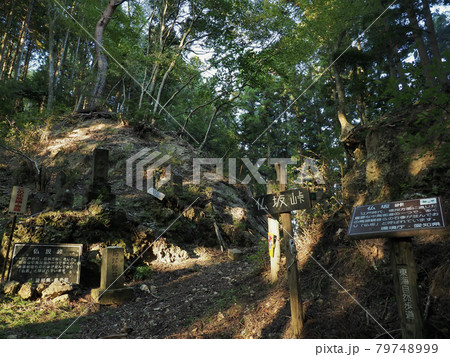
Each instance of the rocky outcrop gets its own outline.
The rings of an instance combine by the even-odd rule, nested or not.
[[[153,245],[152,249],[156,259],[162,262],[166,263],[170,263],[179,262],[189,259],[189,256],[187,252],[179,247],[167,242],[166,238],[163,238],[156,241]]]

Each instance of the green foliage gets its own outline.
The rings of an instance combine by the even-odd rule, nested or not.
[[[257,251],[250,255],[246,255],[246,259],[253,265],[255,272],[259,272],[263,270],[268,269],[270,257],[269,256],[268,244],[267,240],[262,240],[258,242]]]
[[[134,274],[135,279],[139,281],[150,279],[153,273],[153,272],[150,266],[145,265],[143,266],[137,266]]]
[[[48,305],[43,307],[41,302],[24,300],[17,296],[11,297],[4,296],[0,303],[0,338],[6,338],[11,335],[15,335],[19,338],[23,335],[28,337],[41,338],[49,337],[56,338],[65,330],[74,319],[80,316],[85,308],[81,305],[71,308],[60,305]],[[80,330],[80,325],[85,318],[81,318],[66,332],[63,338],[72,338],[76,336]]]
[[[216,157],[248,157],[253,162],[262,157],[315,157],[326,167],[330,187],[339,182],[342,167],[346,165],[344,149],[339,140],[340,125],[337,119],[337,78],[344,84],[345,115],[350,123],[369,125],[386,113],[420,105],[445,109],[448,104],[444,90],[426,86],[423,64],[420,60],[405,61],[415,50],[410,34],[406,2],[388,9],[381,18],[377,17],[385,10],[383,2],[319,0],[301,2],[254,0],[169,1],[165,2],[126,2],[117,8],[104,35],[103,43],[110,57],[105,91],[101,106],[119,114],[128,123],[145,123],[165,131],[177,132],[196,147],[205,139],[203,150]],[[15,56],[29,1],[19,0],[8,24],[11,1],[0,5],[0,35],[8,38],[3,42],[5,54],[0,83],[0,140],[28,153],[44,139],[58,114],[84,108],[96,81],[95,47],[91,37],[106,1],[62,2],[67,13],[50,1],[35,2],[19,65],[22,73],[15,73]],[[416,133],[404,138],[408,145],[426,145],[431,142],[440,142],[436,150],[439,162],[448,161],[449,145],[442,133],[448,124],[440,122],[438,114],[426,113],[407,125],[427,127],[426,136]],[[448,16],[435,13],[434,20],[443,63],[434,62],[428,69],[435,78],[449,70]],[[52,113],[48,113],[49,77],[54,79],[55,100]],[[265,179],[274,179],[273,168],[262,167],[261,172]],[[428,28],[421,32],[429,48]],[[338,74],[332,73],[329,66],[335,60]],[[49,74],[50,60],[54,60],[55,72]],[[255,185],[252,190],[259,193],[265,189]]]

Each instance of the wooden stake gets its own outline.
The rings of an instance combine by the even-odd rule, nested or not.
[[[17,218],[17,217],[18,216],[14,215],[12,223],[12,226],[7,247],[7,251],[4,262],[2,271],[1,282],[4,282],[4,279],[5,273],[7,269],[7,265],[9,258],[9,254],[13,237],[14,232],[16,224]]]
[[[417,269],[413,254],[411,237],[405,238],[395,238],[389,239],[389,245],[396,297],[401,325],[402,337],[406,339],[419,338],[424,338],[424,329],[421,311],[420,309],[419,298],[417,283]]]
[[[283,238],[286,257],[287,271],[289,289],[290,293],[291,323],[293,331],[293,338],[300,338],[303,326],[303,311],[300,290],[298,272],[297,267],[296,254],[292,254],[290,247],[290,240],[294,237],[292,229],[291,217],[291,213],[281,213],[280,215],[283,234]],[[276,164],[275,166],[278,180],[280,183],[280,192],[286,191],[287,187],[283,182],[286,182],[287,173],[282,165]]]
[[[226,249],[226,247],[220,232],[220,230],[215,220],[214,219],[213,223],[216,235],[217,238],[222,252]]]

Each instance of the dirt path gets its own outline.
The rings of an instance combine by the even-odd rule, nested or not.
[[[238,261],[230,261],[225,253],[211,249],[207,254],[180,264],[153,263],[154,274],[151,280],[135,284],[135,299],[129,303],[118,307],[95,306],[98,310],[86,318],[81,324],[80,338],[103,338],[107,337],[140,338],[282,338],[289,321],[289,313],[285,289],[271,288],[250,259],[248,254]],[[141,284],[146,284],[154,293],[145,292],[140,289]]]

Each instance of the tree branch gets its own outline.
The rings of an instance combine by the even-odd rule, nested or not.
[[[35,169],[38,175],[40,174],[40,171],[38,163],[22,152],[10,147],[0,143],[0,147],[1,147],[8,151],[12,152],[12,153],[23,157],[29,161],[34,164]]]

